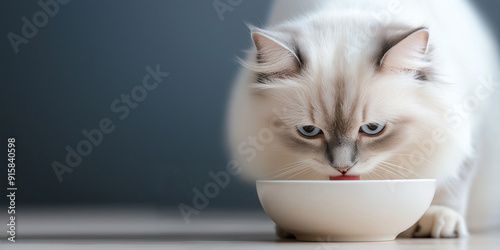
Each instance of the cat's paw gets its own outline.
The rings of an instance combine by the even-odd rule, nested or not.
[[[286,231],[277,225],[276,224],[276,228],[275,226],[277,236],[282,239],[294,239],[295,237],[294,235]]]
[[[400,235],[403,236],[407,236],[410,234],[414,237],[424,237],[443,238],[466,237],[468,236],[468,233],[465,222],[463,218],[459,213],[452,209],[444,206],[433,205],[429,207],[429,208],[418,222],[411,228],[405,232]]]

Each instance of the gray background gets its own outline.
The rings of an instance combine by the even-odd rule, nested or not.
[[[5,0],[1,2],[0,47],[2,64],[0,78],[1,151],[6,152],[7,137],[16,137],[17,163],[17,203],[23,205],[55,205],[130,204],[134,205],[175,206],[182,202],[190,204],[194,188],[202,189],[211,179],[208,172],[224,170],[228,160],[224,143],[223,128],[226,105],[232,80],[238,68],[235,58],[251,45],[245,21],[259,26],[265,22],[270,2],[245,0],[232,11],[226,12],[222,22],[210,1],[191,0],[163,1],[96,1],[72,1],[60,7],[59,13],[48,22],[29,43],[20,45],[18,54],[14,52],[7,38],[9,31],[20,35],[23,15],[29,19],[42,8],[34,1]],[[84,137],[80,131],[96,128],[100,119],[110,117],[116,127],[112,133],[105,135],[103,142],[92,151],[72,173],[64,175],[64,181],[60,184],[51,166],[52,161],[64,162],[67,144],[74,148]],[[157,65],[171,74],[154,90],[122,122],[110,109],[110,103],[142,82],[146,65]],[[210,208],[259,208],[254,186],[233,178],[228,187],[220,191],[220,195],[210,201]],[[493,0],[477,0],[476,2],[493,28],[498,32],[500,2]],[[0,179],[0,194],[6,190],[6,153],[1,153],[0,158],[3,163]],[[1,194],[0,203],[6,203],[6,196]]]

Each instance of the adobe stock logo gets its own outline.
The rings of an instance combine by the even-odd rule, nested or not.
[[[220,0],[214,0],[212,3],[214,8],[216,12],[219,17],[220,21],[224,21],[224,13],[228,12],[232,12],[235,8],[236,7],[240,5],[243,1],[244,0],[224,0],[226,1]]]
[[[7,33],[7,37],[16,55],[19,51],[19,46],[22,44],[27,44],[29,40],[35,37],[38,33],[40,28],[45,27],[49,21],[49,17],[52,18],[58,13],[60,9],[60,5],[65,5],[71,0],[39,0],[38,4],[42,10],[40,10],[34,13],[31,19],[28,19],[25,15],[21,19],[22,23],[21,31],[21,35],[11,32]]]

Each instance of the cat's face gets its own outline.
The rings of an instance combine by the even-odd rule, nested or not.
[[[284,111],[279,118],[282,122],[283,130],[277,133],[277,143],[282,149],[291,153],[297,161],[309,159],[308,164],[324,175],[329,176],[338,176],[344,172],[348,175],[363,175],[370,172],[385,160],[401,151],[401,147],[415,140],[422,129],[422,123],[415,117],[422,117],[425,110],[419,110],[413,105],[420,102],[419,97],[414,95],[407,87],[401,87],[398,80],[380,76],[373,76],[366,79],[357,79],[357,81],[340,80],[336,78],[328,79],[294,79],[294,81],[305,81],[298,85],[280,89],[267,89],[266,97],[279,102],[270,102]],[[382,163],[390,166],[395,163]],[[415,84],[414,88],[420,87]]]
[[[381,168],[385,171],[400,171],[398,163],[390,160],[395,156],[404,153],[406,147],[423,135],[427,136],[438,119],[433,119],[441,114],[444,107],[436,96],[440,89],[428,84],[432,76],[429,65],[428,30],[420,29],[397,33],[389,40],[383,38],[357,52],[349,51],[349,39],[340,39],[338,32],[329,32],[309,30],[296,30],[288,28],[280,31],[267,31],[253,28],[252,36],[257,48],[256,64],[247,66],[256,72],[256,82],[251,85],[266,104],[283,111],[279,117],[284,129],[277,134],[277,151],[288,152],[294,159],[291,164],[302,164],[314,169],[316,173],[325,176],[354,175],[368,175]]]

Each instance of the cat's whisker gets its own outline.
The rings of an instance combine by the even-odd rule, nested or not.
[[[405,168],[396,164],[386,161],[382,161],[380,162],[391,166],[394,168],[394,167],[408,172],[411,174],[412,174],[418,178],[425,179],[425,177],[424,176],[417,173],[417,172],[407,168]]]
[[[370,173],[366,173],[366,175],[365,173],[361,179],[364,180],[371,180],[370,175],[371,177]]]
[[[289,180],[296,176],[300,174],[303,174],[307,172],[313,170],[309,167],[307,167],[302,170],[298,172],[287,178]]]
[[[316,171],[315,170],[311,172],[307,177],[308,180],[315,180],[319,178],[320,176],[320,174]]]
[[[392,167],[388,165],[384,165],[384,166],[386,169],[398,174],[399,175],[403,177],[405,179],[410,179],[407,174],[404,173],[400,171],[399,170]]]
[[[294,167],[283,171],[284,172],[279,173],[276,175],[272,176],[273,179],[278,178],[280,178],[287,175],[292,174],[298,171],[300,171],[306,168],[307,168],[307,164],[306,166],[305,163],[302,163],[302,164],[295,166]]]
[[[375,180],[381,180],[385,179],[381,176],[375,171],[373,172],[372,173],[372,174]]]
[[[406,176],[400,174],[389,169],[384,165],[381,163],[377,166],[381,167],[379,169],[391,174],[399,178],[403,179],[407,179]]]
[[[410,154],[390,154],[388,155],[399,156],[406,156],[413,157],[424,160],[425,161],[431,164],[433,166],[431,167],[436,167],[436,164],[431,161],[428,159],[424,157],[416,155]]]
[[[310,162],[309,164],[308,160],[304,160],[299,163],[287,168],[278,170],[276,175],[272,176],[273,179],[285,177],[288,175],[298,172],[310,167]]]
[[[373,173],[373,174],[381,180],[382,180],[386,179],[378,173],[377,174],[377,170],[375,170],[371,172]]]
[[[319,173],[313,168],[311,166],[312,171],[305,177],[303,178],[308,179],[314,179],[318,178]]]
[[[296,164],[296,165],[285,168],[280,169],[274,172],[275,175],[273,176],[276,176],[284,174],[288,172],[295,171],[297,169],[302,169],[304,164],[305,163],[298,163],[300,164]]]
[[[270,174],[272,175],[273,174],[284,171],[285,170],[290,169],[307,162],[310,159],[305,159],[307,160],[303,160],[294,162],[284,165],[280,168],[276,170],[269,173]]]
[[[379,171],[378,175],[382,177],[387,175],[388,173],[391,177],[393,174],[394,173],[388,172],[388,171],[384,169],[379,165],[378,168],[379,166],[378,171]]]
[[[289,169],[301,164],[302,163],[303,163],[308,160],[301,160],[303,161],[299,161],[287,164],[276,170],[269,173],[269,174],[273,174],[278,172],[283,171],[287,169]]]
[[[386,179],[400,179],[403,177],[393,174],[395,173],[390,172],[385,169],[381,169],[381,171],[387,175],[388,173],[388,177],[391,177]]]
[[[368,173],[363,176],[365,176],[367,180],[375,180],[375,178],[373,174],[374,173]]]
[[[389,165],[382,163],[381,164],[385,169],[390,170],[392,172],[396,173],[401,176],[408,177],[408,175],[407,174],[403,172],[398,169],[396,169]]]
[[[313,178],[310,178],[316,174],[316,170],[315,172],[314,168],[310,167],[310,171],[307,172],[309,173],[305,176],[304,177],[303,179],[306,180],[310,180]]]
[[[419,174],[414,171],[405,168],[389,162],[381,161],[382,164],[384,164],[384,166],[397,172],[401,172],[399,173],[404,174],[403,171],[405,171],[414,176],[421,179],[426,179],[421,175]]]

